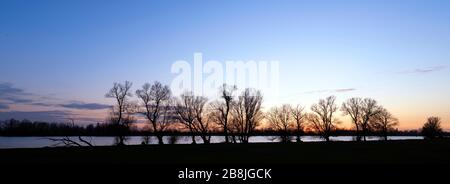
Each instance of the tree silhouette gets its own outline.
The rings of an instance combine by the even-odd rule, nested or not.
[[[362,112],[361,119],[362,117],[361,123],[361,127],[363,136],[363,140],[366,141],[366,137],[371,127],[371,121],[377,114],[381,112],[381,107],[379,106],[378,105],[376,100],[368,98],[366,98],[362,100],[361,107]]]
[[[306,118],[306,113],[304,113],[304,108],[299,105],[296,106],[291,109],[292,116],[295,122],[295,132],[297,135],[296,141],[299,142],[301,142],[301,137],[304,131],[304,122]]]
[[[144,84],[141,89],[137,90],[136,93],[137,96],[140,100],[145,110],[143,113],[152,126],[152,129],[156,136],[159,144],[164,144],[163,140],[163,136],[162,134],[165,130],[169,124],[167,120],[170,116],[171,96],[171,91],[167,85],[163,86],[160,82],[156,82],[151,85],[148,83]]]
[[[423,135],[426,139],[434,139],[442,137],[443,129],[442,131],[441,124],[441,119],[438,117],[429,117],[427,120],[427,121],[423,126],[421,131]]]
[[[280,135],[281,141],[285,143],[290,141],[289,131],[293,126],[293,117],[291,116],[292,108],[290,105],[284,104],[286,105],[284,105],[280,107],[274,107],[267,113],[266,117],[272,128],[274,128]]]
[[[333,117],[335,112],[337,111],[337,107],[335,101],[336,101],[336,97],[334,96],[330,96],[325,99],[321,99],[317,104],[313,104],[311,108],[312,113],[308,114],[308,119],[312,125],[312,128],[322,136],[327,142],[330,141],[329,136],[330,138],[332,132],[335,128],[339,121]]]
[[[398,119],[393,116],[387,109],[383,108],[382,107],[380,111],[374,118],[374,122],[373,124],[374,128],[380,132],[384,139],[385,140],[389,139],[388,138],[388,133],[394,129],[394,127],[398,125]]]
[[[248,143],[249,138],[259,124],[261,119],[263,118],[263,114],[261,110],[262,100],[263,102],[263,97],[260,91],[255,90],[247,88],[242,93],[238,98],[235,105],[233,107],[232,126],[234,131],[238,134],[238,138],[241,143]]]
[[[194,130],[198,133],[200,133],[200,137],[202,138],[204,144],[209,144],[210,142],[210,134],[209,136],[210,130],[210,121],[207,117],[205,111],[205,104],[206,104],[208,100],[206,97],[200,96],[195,96],[194,99],[193,103],[194,102],[192,107],[195,113],[194,128]]]
[[[220,88],[220,99],[222,100],[211,104],[212,109],[213,111],[211,114],[211,118],[222,128],[225,138],[225,143],[229,143],[229,124],[231,111],[233,107],[232,107],[234,103],[234,93],[237,89],[236,86],[229,86],[225,84]]]
[[[124,129],[128,128],[130,124],[134,122],[133,116],[132,118],[130,114],[132,114],[135,109],[134,104],[130,103],[127,99],[133,95],[129,92],[133,83],[126,81],[123,84],[119,83],[114,83],[113,87],[110,90],[105,96],[108,98],[114,98],[116,101],[116,105],[111,108],[111,114],[110,121],[114,123],[117,127],[117,134],[118,132],[117,143],[119,145],[124,145],[125,138],[124,135]]]
[[[352,122],[355,127],[356,135],[356,139],[357,141],[361,141],[360,129],[361,125],[362,118],[363,114],[362,105],[362,99],[360,98],[351,98],[347,100],[347,101],[343,103],[341,107],[341,111],[343,112],[343,115],[349,115],[351,118]]]
[[[175,107],[176,115],[177,113],[177,118],[181,124],[185,126],[190,132],[195,134],[195,126],[196,114],[194,106],[195,106],[195,98],[193,93],[191,92],[186,92],[182,94],[181,94],[180,98],[177,103]],[[192,137],[192,144],[196,144],[195,135],[193,134]]]
[[[135,123],[137,121],[133,114],[136,113],[137,106],[135,104],[131,103],[127,103],[125,107],[124,105],[121,121],[118,120],[119,114],[116,110],[112,108],[110,111],[110,114],[107,120],[111,125],[111,127],[115,133],[114,135],[115,137],[115,145],[121,146],[125,145],[125,142],[128,138],[125,136],[129,133],[131,125]]]

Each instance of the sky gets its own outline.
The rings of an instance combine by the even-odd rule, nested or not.
[[[168,85],[178,76],[170,71],[172,66],[178,59],[193,63],[194,53],[202,53],[204,61],[213,60],[223,64],[229,60],[251,61],[268,61],[275,60],[279,62],[279,94],[277,98],[265,99],[264,108],[268,108],[286,103],[303,105],[307,107],[324,97],[335,95],[339,104],[351,97],[369,97],[375,99],[395,115],[400,121],[399,129],[419,129],[429,115],[442,117],[444,129],[450,130],[450,12],[450,0],[398,0],[394,1],[374,0],[359,1],[355,0],[328,1],[322,0],[299,1],[251,0],[242,1],[234,0],[209,1],[205,0],[102,1],[98,0],[41,1],[5,0],[0,2],[0,119],[10,118],[55,121],[73,118],[81,122],[105,121],[108,109],[115,101],[104,96],[113,83],[128,80],[133,82],[133,91],[147,82],[159,81]],[[347,117],[340,117],[346,126]]]

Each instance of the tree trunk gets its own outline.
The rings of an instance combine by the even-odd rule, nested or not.
[[[301,136],[303,133],[303,129],[299,126],[297,126],[297,137],[296,142],[302,142],[301,137]]]
[[[247,144],[248,142],[248,137],[244,135],[243,137],[242,135],[241,142],[242,143]]]
[[[361,137],[360,132],[358,125],[356,125],[356,139],[359,143],[361,141]]]
[[[118,141],[117,146],[124,146],[125,145],[124,140],[124,136],[118,136],[117,139],[118,137]]]
[[[163,136],[161,135],[157,135],[158,143],[159,145],[163,145],[164,144],[163,140]]]
[[[202,137],[204,144],[210,144],[210,141],[206,135],[203,135]]]
[[[366,128],[363,127],[363,141],[365,142],[368,140],[366,138],[367,132]]]
[[[224,128],[225,142],[225,143],[229,143],[229,140],[228,133],[226,125]]]
[[[231,137],[233,143],[236,144],[237,143],[236,136],[233,134]]]

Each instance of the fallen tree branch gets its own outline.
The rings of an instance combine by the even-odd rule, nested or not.
[[[81,147],[85,146],[79,143],[79,142],[75,141],[68,137],[65,137],[61,138],[50,138],[48,139],[55,142],[59,142],[53,146],[57,146],[61,144],[62,144],[67,147],[76,146]],[[80,136],[78,138],[80,142],[81,142],[85,144],[90,147],[94,147],[93,146],[90,142],[85,140]]]
[[[79,136],[79,141],[80,141],[91,147],[93,147],[93,145],[89,142],[81,138],[83,137]]]

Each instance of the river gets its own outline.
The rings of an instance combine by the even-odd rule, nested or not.
[[[64,146],[53,141],[48,138],[62,138],[60,137],[4,137],[0,136],[0,149],[17,148],[34,148],[51,147]],[[86,140],[90,141],[93,145],[98,146],[105,146],[114,145],[115,141],[115,137],[82,137]],[[174,137],[168,136],[164,138],[164,142],[167,143],[171,142],[175,142],[175,144],[191,144],[192,142],[191,137],[187,136],[178,136]],[[262,143],[279,142],[278,138],[274,136],[254,136],[249,139],[249,143]],[[144,137],[138,136],[131,136],[127,138],[126,145],[138,145],[142,143]],[[389,136],[388,139],[391,140],[420,140],[424,138],[421,136]],[[317,136],[302,136],[301,139],[304,142],[317,142],[324,141],[321,137]],[[338,136],[334,137],[330,137],[330,141],[353,141],[355,137],[349,136]],[[211,143],[219,143],[224,142],[224,136],[211,136]],[[158,144],[156,137],[150,137],[149,144]],[[375,141],[380,140],[380,137],[367,137],[369,141]],[[197,143],[202,143],[201,137],[196,137]],[[78,140],[78,137],[68,137],[74,140]],[[291,140],[295,141],[294,136]]]

